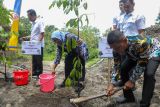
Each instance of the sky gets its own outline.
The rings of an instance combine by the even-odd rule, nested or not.
[[[107,29],[111,27],[112,27],[112,20],[114,16],[118,15],[120,11],[119,10],[118,4],[119,0],[86,0],[88,4],[88,8],[87,11],[81,11],[80,14],[85,13],[90,14],[88,15],[89,19],[89,25],[93,26],[99,29],[100,29],[101,33],[102,33]],[[53,0],[22,0],[21,15],[27,17],[26,11],[29,9],[35,9],[38,15],[42,16],[45,23],[45,25],[54,25],[59,28],[63,28],[65,27],[65,23],[71,18],[73,18],[75,17],[74,13],[71,13],[67,15],[64,14],[62,10],[55,7],[50,10],[49,11],[49,7]],[[135,0],[135,12],[142,14],[146,17],[146,27],[147,27],[154,24],[157,16],[160,11],[160,0]],[[15,0],[4,0],[4,5],[9,9],[13,9]]]

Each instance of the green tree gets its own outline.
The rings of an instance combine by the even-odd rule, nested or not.
[[[156,24],[158,24],[159,26],[160,22],[160,13],[159,13],[156,20]]]
[[[7,32],[9,27],[10,21],[11,16],[10,11],[5,8],[4,8],[3,4],[3,0],[1,0],[0,3],[0,50],[4,50],[3,51],[7,48],[7,45],[8,41],[7,41],[9,38],[9,32]]]
[[[27,18],[23,16],[21,18],[20,16],[19,30],[19,37],[22,37],[30,35],[31,31],[31,24],[28,18]]]
[[[44,55],[44,59],[47,60],[53,60],[54,56],[52,55],[55,55],[55,51],[56,47],[51,40],[51,36],[52,32],[58,30],[58,28],[57,28],[53,25],[49,25],[45,27],[45,42]]]
[[[54,0],[50,6],[49,9],[50,9],[56,5],[57,5],[58,8],[62,7],[65,14],[67,14],[74,11],[74,12],[76,16],[76,18],[70,19],[66,24],[67,28],[68,26],[73,27],[78,27],[78,37],[79,35],[79,30],[80,24],[79,24],[80,22],[82,27],[83,25],[83,19],[87,22],[87,26],[89,22],[87,14],[80,14],[79,8],[80,9],[82,6],[86,11],[88,6],[88,5],[86,1],[87,0]]]
[[[102,35],[106,37],[107,37],[108,33],[111,31],[111,27],[110,29],[106,29],[104,33]]]

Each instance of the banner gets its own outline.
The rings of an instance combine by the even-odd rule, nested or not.
[[[99,40],[98,49],[99,47],[99,54],[100,58],[113,58],[113,50],[112,50],[107,42],[107,38],[103,37],[102,36]]]
[[[21,50],[22,54],[35,55],[41,55],[41,42],[33,41],[23,41],[22,44],[22,49]]]
[[[19,22],[20,16],[21,4],[22,0],[15,0],[14,8],[13,19],[12,25],[11,28],[11,38],[10,36],[8,47],[9,45],[9,50],[15,50],[16,52],[18,45],[18,36]]]

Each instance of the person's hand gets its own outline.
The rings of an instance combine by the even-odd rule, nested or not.
[[[28,36],[24,36],[26,37],[21,37],[20,39],[21,41],[28,40],[29,40],[30,37]]]
[[[55,70],[55,66],[52,62],[50,65],[51,70],[52,70],[51,72],[54,76],[56,72]]]
[[[54,71],[52,71],[52,75],[55,75],[57,73]]]
[[[135,84],[134,82],[133,84],[133,82],[129,80],[129,81],[126,82],[124,86],[124,89],[127,90],[134,88]]]
[[[24,41],[26,38],[25,37],[21,37],[20,40],[20,41]]]
[[[79,38],[78,42],[77,40],[77,44],[79,47],[82,43],[83,42],[82,39]]]
[[[106,95],[109,96],[113,95],[115,91],[114,87],[115,88],[116,87],[112,84],[109,84],[109,85],[106,90]]]

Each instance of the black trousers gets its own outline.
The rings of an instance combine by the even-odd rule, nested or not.
[[[150,59],[148,63],[146,71],[144,72],[144,76],[143,89],[142,94],[141,107],[149,107],[150,105],[151,100],[153,95],[153,93],[155,86],[155,81],[156,83],[155,77],[155,73],[160,63],[160,61],[156,60]]]
[[[68,75],[69,77],[71,70],[72,72],[73,66],[74,66],[73,61],[76,56],[75,54],[69,53],[71,54],[67,54],[65,58],[65,79],[67,79]],[[80,78],[80,81],[84,81],[85,79],[85,60],[81,58],[80,58],[82,66],[82,78]]]
[[[38,76],[43,72],[43,46],[41,49],[41,55],[33,55],[32,58],[32,69],[33,75]]]
[[[129,78],[132,73],[132,69],[136,66],[137,62],[138,61],[134,61],[128,58],[129,57],[124,57],[126,58],[122,61],[121,66],[120,74],[122,82],[122,86],[123,85],[129,80]],[[128,100],[132,100],[131,101],[135,100],[134,95],[131,89],[127,90],[123,90],[124,97]]]
[[[120,70],[117,71],[118,67],[121,66],[121,63],[125,60],[126,55],[120,55],[120,54],[113,50],[113,58],[114,58],[114,68],[116,72],[114,72],[115,74],[114,75],[115,75],[115,80],[118,81],[120,79]],[[119,65],[117,63],[119,63]],[[118,61],[118,62],[117,61]]]

